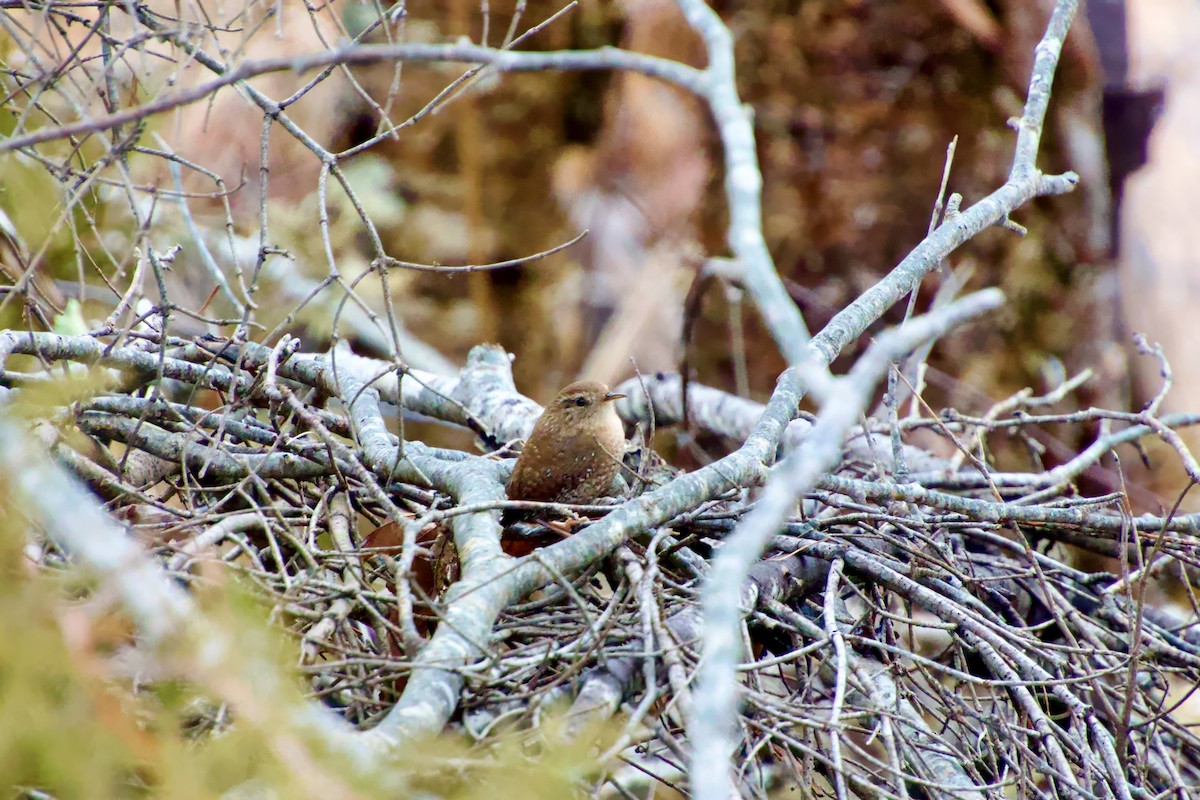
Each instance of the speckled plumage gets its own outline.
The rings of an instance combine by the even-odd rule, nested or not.
[[[518,459],[507,486],[508,499],[566,503],[590,503],[606,495],[620,467],[625,445],[624,429],[612,401],[624,395],[611,394],[604,383],[581,380],[564,388],[538,419]]]

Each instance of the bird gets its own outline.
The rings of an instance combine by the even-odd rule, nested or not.
[[[506,487],[507,498],[511,500],[559,503],[590,503],[608,495],[614,479],[621,469],[626,440],[623,425],[612,402],[627,395],[611,392],[606,384],[594,381],[578,381],[563,388],[538,419],[519,456]],[[528,511],[508,510],[503,517],[506,525],[531,517]]]

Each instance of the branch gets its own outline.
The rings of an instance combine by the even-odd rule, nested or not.
[[[699,798],[710,800],[732,796],[734,792],[728,760],[734,749],[733,728],[736,704],[735,677],[741,649],[738,631],[739,588],[752,565],[793,508],[796,500],[815,485],[819,477],[837,464],[842,452],[842,441],[869,403],[876,383],[884,376],[892,361],[903,356],[922,343],[938,337],[957,326],[1000,305],[1004,296],[997,289],[984,290],[886,333],[861,357],[847,376],[837,379],[803,448],[793,452],[775,470],[751,512],[745,516],[732,536],[726,539],[715,560],[704,590],[704,658],[701,665],[694,724],[690,732],[693,743],[692,785]],[[786,371],[779,383],[799,383],[803,378],[796,367]]]
[[[769,331],[789,364],[807,361],[808,330],[799,311],[780,280],[763,235],[761,200],[762,176],[758,163],[751,109],[741,104],[736,83],[733,36],[716,12],[702,0],[678,0],[687,21],[703,38],[708,58],[708,65],[694,90],[708,105],[722,141],[725,166],[725,188],[730,217],[727,241],[741,269],[741,280],[751,295]]]
[[[489,65],[502,72],[545,71],[583,71],[620,69],[662,79],[693,91],[700,87],[700,72],[678,62],[607,47],[585,51],[519,52],[465,44],[444,45],[407,43],[403,44],[351,44],[316,53],[245,61],[235,66],[210,66],[220,77],[209,81],[106,116],[64,123],[0,141],[0,153],[70,137],[97,133],[130,124],[169,110],[203,100],[218,90],[264,74],[289,71],[300,73],[335,65],[367,65],[386,62],[429,63],[453,62]]]

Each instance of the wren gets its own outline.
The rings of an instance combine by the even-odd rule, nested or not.
[[[580,381],[565,387],[538,419],[520,454],[507,486],[508,499],[563,503],[589,503],[607,495],[614,479],[620,470],[625,447],[624,427],[612,402],[626,395],[610,392],[605,384],[592,381]],[[518,513],[504,515],[510,520],[528,515]]]

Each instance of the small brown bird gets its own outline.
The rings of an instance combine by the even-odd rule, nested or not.
[[[518,459],[507,486],[508,499],[563,503],[588,503],[606,495],[620,469],[625,446],[624,428],[612,402],[626,395],[611,393],[604,383],[581,380],[564,388],[538,419]],[[505,515],[509,521],[523,516],[518,512]]]

